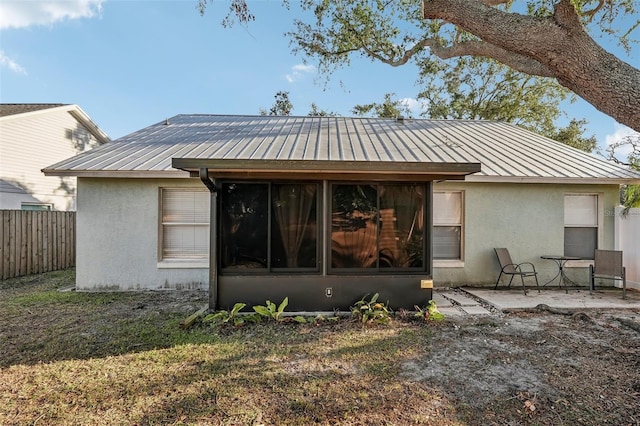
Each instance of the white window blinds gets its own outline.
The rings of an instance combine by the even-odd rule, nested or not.
[[[461,192],[434,192],[433,197],[433,225],[461,225],[462,209],[462,196]]]
[[[598,227],[597,200],[597,195],[567,194],[564,199],[564,218],[565,226],[570,227]]]
[[[463,236],[462,217],[462,192],[458,191],[452,192],[433,192],[433,258],[444,260],[462,260],[462,240]]]
[[[204,259],[208,258],[209,242],[209,215],[210,195],[206,189],[180,188],[164,188],[162,192],[161,204],[162,208],[162,259]]]
[[[565,194],[564,199],[564,254],[567,256],[573,256],[585,259],[593,259],[595,250],[598,246],[598,196],[594,194]]]

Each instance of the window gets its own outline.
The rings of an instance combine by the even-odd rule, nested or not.
[[[462,192],[458,191],[454,192],[434,192],[433,197],[433,256],[434,260],[462,260],[462,244],[463,226],[462,222],[463,200]]]
[[[161,218],[162,238],[161,259],[166,260],[192,260],[207,259],[209,250],[209,217],[210,195],[206,189],[176,188],[166,188],[161,190],[161,208],[162,214]]]
[[[320,185],[316,183],[242,182],[224,182],[220,192],[220,264],[223,271],[241,273],[273,271],[300,272],[318,272],[320,268]],[[330,217],[331,254],[328,263],[332,270],[362,270],[395,272],[408,269],[424,271],[425,265],[425,228],[426,184],[332,184],[331,189],[331,202],[326,208]]]
[[[331,268],[339,269],[396,270],[410,268],[424,268],[425,244],[424,226],[425,186],[416,184],[388,185],[364,184],[333,184],[332,189],[331,226]]]
[[[598,196],[594,194],[567,194],[564,198],[564,255],[579,257],[585,259],[593,259],[595,250],[598,246]]]
[[[317,212],[318,184],[312,183],[224,183],[221,192],[221,268],[238,270],[275,269],[314,271],[318,270],[318,239]]]
[[[34,211],[52,211],[52,204],[38,203],[28,203],[25,202],[21,203],[21,210]]]
[[[318,237],[317,214],[317,202],[318,186],[314,184],[272,184],[272,229],[271,248],[272,258],[271,267],[276,268],[317,268],[317,247]]]

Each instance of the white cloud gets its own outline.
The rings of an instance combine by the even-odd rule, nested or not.
[[[614,133],[606,135],[605,140],[606,147],[608,147],[615,143],[620,142],[629,137],[640,138],[640,132],[637,132],[626,126],[616,123],[614,126]],[[633,148],[629,145],[623,145],[615,150],[615,154],[617,158],[626,158],[631,152]]]
[[[100,14],[102,9],[102,3],[106,0],[4,0],[0,2],[0,29],[17,28],[22,28],[37,25],[51,25],[59,21],[70,19],[91,18]]]
[[[640,137],[640,133],[635,131],[630,128],[626,126],[615,123],[614,128],[614,134],[608,134],[605,138],[605,142],[607,146],[608,146],[620,141],[625,138],[630,137]]]
[[[5,55],[4,51],[0,50],[0,67],[6,67],[15,73],[27,75],[26,69],[21,66],[17,63],[11,58]]]
[[[640,138],[640,132],[637,132],[626,126],[616,123],[614,126],[614,133],[606,135],[605,142],[607,147],[615,143],[620,142],[629,137]],[[631,146],[622,146],[616,150],[616,155],[619,156],[621,155],[624,156],[628,155],[631,151]]]
[[[285,75],[286,80],[290,83],[300,80],[304,74],[310,74],[315,72],[315,68],[313,65],[303,64],[296,64],[291,68],[291,72]]]
[[[421,113],[425,111],[424,104],[421,102],[413,98],[403,98],[399,100],[408,110],[412,118],[413,117],[420,117]]]

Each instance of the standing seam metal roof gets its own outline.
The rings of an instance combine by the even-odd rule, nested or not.
[[[401,173],[403,163],[482,163],[482,171],[466,178],[470,180],[546,180],[589,179],[601,181],[632,181],[640,183],[640,174],[592,155],[512,125],[500,122],[463,120],[402,120],[337,117],[295,117],[210,115],[191,114],[176,116],[142,129],[98,148],[53,165],[43,171],[50,175],[116,175],[122,172],[138,173],[153,172],[180,174],[172,165],[172,158],[222,160],[275,160],[279,161],[296,160],[317,161],[396,162]]]

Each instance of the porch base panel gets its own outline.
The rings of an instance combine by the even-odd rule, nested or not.
[[[430,276],[421,275],[409,276],[285,276],[282,275],[264,276],[243,275],[245,276],[219,276],[218,301],[216,308],[210,305],[210,309],[228,309],[238,302],[245,303],[249,306],[264,305],[267,299],[278,304],[287,296],[289,301],[286,311],[301,312],[347,310],[356,302],[365,297],[369,298],[379,292],[379,302],[388,302],[390,307],[395,310],[400,308],[413,309],[415,305],[423,307],[432,299],[432,288],[421,288],[421,280],[430,279]]]

